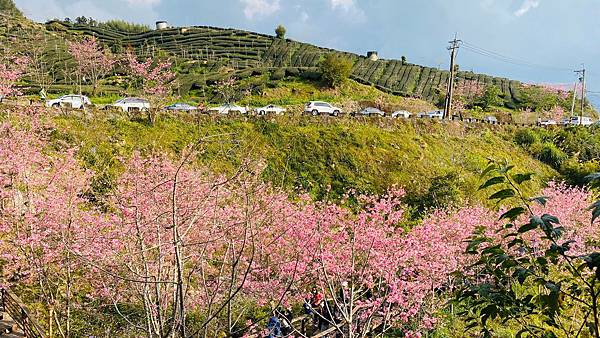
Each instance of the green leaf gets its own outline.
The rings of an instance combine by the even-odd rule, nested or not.
[[[514,190],[510,189],[504,189],[495,193],[489,197],[490,200],[497,199],[498,201],[499,202],[505,199],[516,196]]]
[[[528,232],[537,228],[538,224],[536,224],[531,222],[529,223],[524,225],[519,228],[518,231],[520,233],[524,233]]]
[[[497,168],[497,165],[493,163],[489,165],[488,166],[482,173],[481,172],[480,178],[482,178],[486,176],[487,174],[491,172]]]
[[[502,167],[497,171],[502,174],[503,174],[507,173],[515,167],[514,165],[508,165],[504,167]]]
[[[531,180],[531,178],[533,175],[533,173],[527,173],[523,174],[516,174],[512,176],[513,180],[519,185],[527,181]]]
[[[592,218],[591,223],[593,224],[600,216],[600,200],[598,201],[596,201],[590,208],[591,211],[592,209]]]
[[[530,201],[535,202],[543,206],[547,206],[546,205],[548,198],[547,196],[539,196],[537,197],[531,198]]]
[[[560,223],[559,219],[555,216],[547,214],[545,214],[541,216],[542,221],[547,224],[560,224]]]
[[[502,183],[505,181],[505,178],[501,176],[497,176],[492,178],[491,178],[488,180],[478,188],[478,190],[482,190],[488,187]]]
[[[512,222],[514,222],[518,217],[524,213],[525,213],[526,209],[522,207],[515,207],[502,214],[499,219],[500,220],[504,219],[508,219]]]
[[[600,180],[600,173],[595,173],[588,175],[583,179],[588,182],[593,182],[599,180]]]

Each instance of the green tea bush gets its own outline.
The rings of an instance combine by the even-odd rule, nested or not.
[[[539,137],[538,136],[533,130],[529,129],[520,129],[515,133],[514,142],[521,146],[528,147],[539,141]]]
[[[567,154],[552,143],[546,142],[541,145],[536,155],[539,160],[553,167],[554,168],[558,169],[564,161],[568,159]]]
[[[286,73],[284,68],[279,68],[277,69],[271,73],[270,79],[274,81],[278,81],[284,79]]]

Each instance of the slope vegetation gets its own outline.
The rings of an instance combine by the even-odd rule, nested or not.
[[[272,36],[239,30],[205,26],[174,28],[137,33],[131,33],[117,30],[59,21],[51,21],[46,24],[48,30],[73,34],[83,34],[95,36],[116,51],[126,48],[134,48],[139,55],[151,55],[161,50],[188,61],[201,60],[206,62],[206,72],[215,73],[225,66],[238,70],[242,76],[275,68],[284,68],[297,73],[314,71],[323,55],[327,53],[338,53],[354,60],[355,64],[351,75],[353,79],[365,84],[373,85],[382,90],[398,95],[422,98],[432,102],[437,102],[448,78],[448,71],[406,63],[399,60],[382,60],[372,61],[364,56],[322,48],[296,41],[279,39]],[[505,104],[513,105],[520,100],[520,82],[468,72],[459,72],[459,80],[471,80],[488,85],[494,85],[501,89]]]

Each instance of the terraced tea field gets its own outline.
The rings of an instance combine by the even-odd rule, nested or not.
[[[149,55],[162,51],[174,55],[181,60],[191,62],[200,61],[205,65],[208,75],[217,74],[222,67],[232,68],[242,77],[282,67],[292,73],[299,74],[315,70],[321,57],[327,53],[339,53],[354,60],[355,64],[351,76],[355,80],[364,84],[374,85],[381,90],[398,95],[425,99],[431,102],[436,102],[440,99],[439,92],[444,88],[449,75],[448,71],[406,63],[396,60],[384,60],[372,61],[364,56],[332,50],[290,40],[283,40],[267,35],[239,30],[205,26],[200,26],[166,29],[135,34],[85,25],[76,25],[59,21],[50,21],[45,26],[50,31],[77,34],[93,35],[114,50],[133,49],[140,55]],[[459,81],[467,79],[498,86],[502,91],[502,96],[507,104],[513,103],[519,100],[519,82],[470,72],[458,72]],[[199,79],[189,75],[191,83],[187,86],[203,85]]]

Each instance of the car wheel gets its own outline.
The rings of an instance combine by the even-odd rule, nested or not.
[[[52,104],[52,107],[55,108],[59,108],[60,106],[60,104],[59,103],[56,103]]]
[[[316,110],[312,110],[312,115],[315,116],[319,115],[319,111],[315,109]]]
[[[333,113],[333,116],[337,116],[335,117],[339,116],[339,111],[335,110]]]
[[[266,115],[266,112],[263,110],[262,109],[259,113],[259,115]]]

